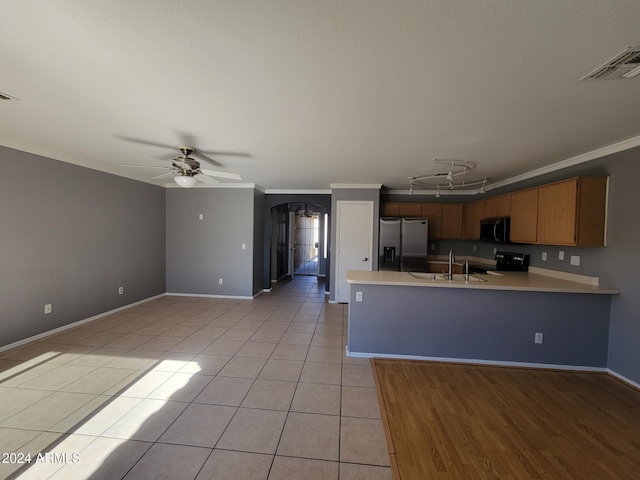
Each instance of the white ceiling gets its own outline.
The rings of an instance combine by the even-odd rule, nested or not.
[[[169,165],[173,150],[126,141],[125,137],[178,146],[191,137],[197,149],[248,152],[251,158],[216,156],[224,170],[241,173],[243,180],[269,189],[327,189],[331,183],[381,183],[390,189],[407,190],[407,177],[423,174],[434,157],[475,162],[474,178],[490,177],[492,184],[621,142],[632,147],[640,144],[640,78],[578,82],[583,76],[627,47],[640,45],[640,3],[636,0],[401,0],[285,0],[261,2],[242,0],[137,1],[125,0],[3,0],[0,18],[0,91],[20,100],[0,102],[0,144],[144,181],[163,171],[119,167],[123,163]]]

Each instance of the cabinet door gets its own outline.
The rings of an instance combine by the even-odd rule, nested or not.
[[[510,217],[511,213],[511,193],[506,195],[502,195],[496,198],[496,217]]]
[[[571,245],[576,244],[576,220],[578,179],[571,180],[538,187],[538,208],[537,231],[537,241],[542,244]]]
[[[442,204],[442,215],[441,238],[446,239],[463,239],[463,204]]]
[[[380,216],[396,217],[400,216],[400,203],[382,203],[380,211]]]
[[[437,239],[441,238],[442,226],[441,228],[442,216],[442,203],[424,203],[421,207],[421,217],[428,219],[428,239]]]
[[[538,200],[538,188],[534,188],[521,191],[511,194],[511,217],[510,238],[512,242],[521,243],[536,243],[537,239]]]
[[[474,203],[466,203],[463,207],[463,238],[469,240],[475,239],[474,234],[474,227],[475,223],[474,212]]]
[[[421,204],[415,203],[400,203],[400,216],[405,217],[422,217],[422,211]]]
[[[473,239],[477,241],[480,237],[480,221],[485,218],[484,211],[484,206],[485,200],[480,200],[475,202],[474,203],[474,216],[473,235]]]
[[[497,197],[491,197],[493,198],[488,198],[484,200],[484,218],[497,218]]]

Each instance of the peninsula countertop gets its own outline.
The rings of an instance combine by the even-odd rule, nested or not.
[[[406,272],[384,271],[368,271],[348,270],[347,275],[347,283],[355,284],[401,286],[436,288],[454,288],[488,290],[501,290],[593,294],[617,295],[621,291],[610,288],[606,288],[547,275],[528,272],[502,272],[490,274],[472,274],[471,276],[483,279],[485,281],[445,280],[441,279],[435,280],[431,279],[431,274],[427,274],[427,278],[417,278]]]

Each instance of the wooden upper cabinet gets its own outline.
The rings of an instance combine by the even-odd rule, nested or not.
[[[446,239],[457,239],[455,240],[463,239],[463,204],[458,204],[446,203],[442,205],[441,238]]]
[[[400,216],[400,203],[382,203],[380,210],[380,216],[396,217]]]
[[[517,192],[511,194],[511,202],[510,241],[517,243],[536,243],[537,239],[538,201],[538,187]]]
[[[478,240],[480,236],[480,221],[486,218],[511,217],[510,240],[515,243],[586,246],[603,246],[605,233],[607,177],[578,177],[556,183],[480,200],[470,203],[381,203],[380,216],[401,217],[419,217],[429,219],[429,239],[457,239]]]
[[[405,217],[422,217],[422,204],[418,203],[400,203],[400,216]]]
[[[480,236],[480,221],[486,218],[484,212],[485,200],[480,200],[475,202],[474,201],[474,206],[473,235],[472,239],[479,240]]]
[[[428,221],[428,239],[437,239],[441,238],[442,228],[442,218],[443,216],[442,203],[423,203],[422,205],[421,214],[422,218],[426,218]]]
[[[576,222],[578,179],[539,187],[538,194],[537,242],[544,244],[572,245],[576,243]]]
[[[505,217],[509,217],[511,213],[511,194],[508,194],[484,199],[484,218],[486,219],[490,218]]]
[[[606,207],[606,177],[579,177],[540,187],[538,200],[537,243],[555,245],[596,246],[604,246]]]
[[[492,197],[484,199],[484,219],[493,218],[497,218],[497,197]]]
[[[503,195],[496,197],[496,217],[510,217],[511,213],[511,194],[506,194],[508,195]]]
[[[472,240],[476,239],[474,236],[474,227],[475,223],[474,212],[474,203],[464,203],[463,206],[463,238],[468,240]]]

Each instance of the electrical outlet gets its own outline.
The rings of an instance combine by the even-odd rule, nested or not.
[[[223,284],[223,280],[221,277],[219,280],[219,285],[222,285]]]
[[[246,243],[242,243],[241,245],[241,249],[244,250],[246,250],[247,246]]]
[[[432,243],[431,246],[431,250],[435,250],[436,246],[435,243]]]
[[[363,300],[363,292],[361,291],[356,291],[356,298],[355,296],[356,302],[362,302]]]
[[[46,314],[50,314],[52,311],[52,304],[46,304],[44,307],[44,313]]]
[[[201,212],[199,215],[199,219],[201,222],[204,218],[204,216]]]
[[[570,264],[575,266],[579,266],[580,264],[580,256],[572,255],[570,259]]]
[[[537,332],[536,334],[535,332],[535,338],[534,340],[536,344],[542,344],[543,342],[543,333],[541,333]]]
[[[558,255],[558,259],[560,260],[564,260],[564,251],[559,251]]]
[[[475,244],[473,247],[473,251],[476,252],[477,251],[477,247]]]
[[[497,248],[493,248],[493,254],[495,255],[497,252]]]
[[[118,292],[119,295],[121,295],[125,292],[124,291],[123,287],[119,287]]]
[[[542,261],[547,261],[547,252],[542,252]]]

